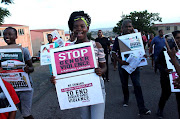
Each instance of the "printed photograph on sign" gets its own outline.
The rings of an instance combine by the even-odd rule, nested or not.
[[[1,61],[2,61],[1,64],[2,68],[6,70],[14,69],[18,69],[24,67],[22,66],[26,66],[25,65],[23,57],[22,50],[19,48],[15,48],[11,49],[0,49]]]
[[[56,87],[57,95],[61,111],[62,110],[74,108],[81,107],[85,106],[98,104],[100,103],[104,103],[100,81],[99,76],[94,73],[90,73],[92,74],[87,74],[79,76],[71,77],[64,79],[60,79],[56,81]]]
[[[53,43],[54,44],[50,44],[41,46],[41,50],[40,59],[41,65],[46,65],[51,64],[50,51],[51,49],[55,48],[55,44]]]
[[[12,111],[16,111],[17,109],[11,98],[11,95],[10,97],[9,93],[6,88],[1,78],[0,79],[0,113],[11,112]]]
[[[52,42],[56,42],[59,46],[59,47],[63,47],[64,45],[64,41],[59,34],[57,30],[56,30],[52,32],[51,33],[53,37],[53,38]]]
[[[11,84],[12,84],[12,85],[16,92],[17,91],[23,91],[32,90],[31,84],[30,83],[28,74],[21,69],[16,69],[18,70],[4,70],[0,71],[0,75],[3,79]]]
[[[97,67],[95,56],[93,48],[91,41],[90,43],[84,43],[78,44],[71,46],[67,46],[62,48],[52,49],[51,52],[51,59],[52,63],[53,75],[57,77],[58,78],[62,78],[70,76],[80,75],[82,74],[94,72],[94,68]]]
[[[139,61],[140,59],[140,62],[138,66],[138,67],[147,65],[147,60],[144,56],[145,54],[144,50],[141,49],[137,50],[123,52],[121,53],[122,59],[123,60],[125,60],[125,62],[130,55],[131,54],[132,54],[138,58]]]
[[[173,83],[173,79],[179,78],[178,77],[178,76],[174,67],[171,62],[171,60],[167,52],[168,51],[164,51],[164,55],[166,60],[167,67],[168,69],[172,69],[173,70],[171,74],[169,74],[170,83],[171,87],[171,92],[180,92],[180,89],[175,88]],[[178,56],[179,54],[179,53],[176,53],[176,57],[178,60],[180,64],[180,60]],[[179,50],[178,52],[180,52]]]

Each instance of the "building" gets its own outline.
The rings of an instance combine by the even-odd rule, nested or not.
[[[3,37],[3,31],[8,27],[12,27],[16,29],[18,34],[17,33],[18,37],[16,40],[16,43],[19,44],[23,45],[21,46],[24,47],[28,48],[31,56],[33,55],[33,53],[31,39],[30,33],[29,26],[14,24],[3,24],[1,25],[0,26],[0,46],[3,46],[7,45],[4,40]]]
[[[41,44],[42,45],[47,44],[48,42],[47,38],[47,34],[49,34],[54,31],[57,30],[59,34],[65,42],[66,38],[65,35],[64,30],[58,29],[39,29],[37,30],[30,30],[32,43],[33,52],[33,56],[37,56],[39,51],[40,51]]]
[[[154,24],[155,30],[156,35],[157,35],[159,30],[161,29],[165,32],[163,33],[166,34],[172,32],[176,30],[180,30],[180,23],[167,23],[163,24]]]

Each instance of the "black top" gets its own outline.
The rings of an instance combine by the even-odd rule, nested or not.
[[[102,46],[104,50],[104,53],[107,54],[108,54],[108,46],[110,46],[110,41],[109,43],[108,38],[104,37],[100,38],[96,38],[95,41],[95,42],[99,42]]]

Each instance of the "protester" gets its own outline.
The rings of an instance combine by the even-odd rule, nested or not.
[[[157,115],[159,118],[163,118],[163,112],[165,105],[171,94],[171,89],[170,85],[169,74],[172,70],[173,69],[168,69],[167,66],[164,54],[163,50],[164,51],[166,51],[166,48],[163,48],[159,54],[156,60],[156,64],[158,69],[159,69],[160,73],[160,80],[162,92],[161,91],[161,96],[159,101]],[[180,93],[178,92],[174,94],[176,94],[176,100],[177,100],[179,115],[180,113]],[[167,42],[169,43],[169,47],[173,50],[175,50],[175,43],[173,42]],[[176,35],[173,34],[175,38],[175,40],[178,40]],[[172,56],[172,58],[174,62],[174,58]],[[179,66],[179,63],[178,64]]]
[[[98,38],[95,39],[95,42],[99,42],[102,46],[104,50],[106,62],[107,70],[105,74],[105,77],[102,78],[106,79],[104,80],[109,82],[110,81],[109,76],[108,60],[108,52],[111,51],[110,45],[110,41],[109,43],[108,38],[104,37],[103,38],[103,34],[102,30],[98,30]]]
[[[51,44],[54,43],[56,49],[57,48],[59,47],[58,43],[54,42],[53,43],[53,38],[52,34],[48,34],[47,36],[48,40],[49,43],[47,44]],[[50,63],[49,66],[50,73],[52,76],[52,67]]]
[[[154,51],[154,60],[156,60],[158,55],[159,55],[160,51],[164,48],[165,44],[165,38],[163,36],[163,30],[161,30],[163,29],[159,30],[159,36],[154,37],[154,38],[151,43],[150,48],[150,53],[152,53],[152,48],[154,43],[155,44]]]
[[[142,37],[144,48],[145,49],[147,42],[148,41],[144,31],[142,33],[141,31]]]
[[[130,63],[126,63],[128,62],[122,60],[120,52],[119,44],[118,39],[118,37],[116,37],[113,47],[113,50],[112,48],[114,58],[118,61],[118,65],[119,73],[122,85],[123,95],[124,93],[124,99],[123,106],[126,107],[128,106],[129,98],[128,81],[128,77],[130,76],[134,87],[134,91],[136,99],[138,106],[140,116],[141,115],[148,115],[152,112],[150,110],[145,107],[144,102],[142,91],[140,83],[140,70],[138,66],[135,71],[130,74],[125,70],[122,68],[120,67],[123,65],[127,65]],[[129,19],[125,19],[122,24],[122,29],[123,35],[134,33],[134,29],[132,25],[132,21]],[[116,56],[116,52],[118,51],[119,57]]]
[[[20,91],[16,92],[20,100],[20,104],[19,102],[18,107],[19,108],[22,115],[24,119],[34,119],[32,115],[31,114],[32,99],[33,95],[33,89],[29,91]],[[5,29],[3,33],[4,39],[7,44],[7,45],[11,45],[16,44],[17,35],[17,31],[16,29],[12,27],[9,27]],[[34,67],[33,67],[30,54],[28,49],[23,47],[22,48],[24,59],[26,65],[24,69],[25,72],[29,74],[33,72],[34,71]],[[32,86],[32,79],[30,75],[29,76],[29,78]]]
[[[99,76],[100,76],[100,79],[102,90],[103,95],[104,99],[104,103],[100,104],[92,105],[80,108],[81,116],[82,119],[104,119],[105,103],[105,91],[104,82],[101,76],[102,76],[102,74],[106,72],[106,62],[104,52],[102,47],[101,44],[88,39],[87,36],[87,32],[88,32],[91,21],[91,19],[88,14],[84,13],[84,11],[79,11],[77,12],[73,12],[70,17],[68,22],[69,28],[70,30],[74,32],[74,36],[77,37],[77,41],[74,43],[77,44],[87,42],[92,42],[93,44],[94,49],[95,53],[96,59],[97,62],[99,67],[95,69],[95,73]],[[52,77],[51,80],[52,83],[55,84],[55,77]]]
[[[150,48],[149,49],[149,54],[150,54],[152,67],[154,67],[154,46],[153,44],[151,51],[150,53]],[[148,42],[148,47],[150,47],[152,40],[154,38],[154,34],[150,34],[150,38]]]

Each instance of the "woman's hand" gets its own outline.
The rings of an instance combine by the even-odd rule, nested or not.
[[[98,76],[102,76],[102,69],[100,68],[95,68],[95,72]]]
[[[129,63],[125,61],[121,61],[120,64],[125,65],[129,65]]]
[[[54,77],[53,75],[50,79],[51,83],[53,83],[55,86],[56,82],[55,75]]]
[[[180,77],[177,78],[173,80],[174,88],[176,89],[180,89]]]

